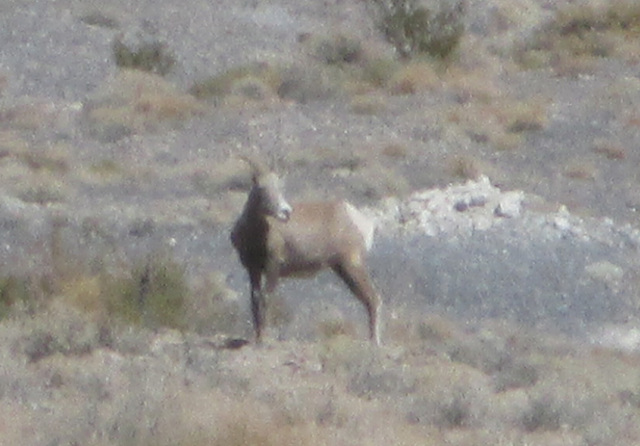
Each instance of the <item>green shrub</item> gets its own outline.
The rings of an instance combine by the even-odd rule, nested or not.
[[[175,63],[175,58],[169,51],[166,44],[158,41],[143,42],[137,46],[129,45],[124,42],[120,38],[116,38],[113,43],[112,48],[116,64],[120,68],[128,68],[151,72],[161,75],[165,75],[171,70]]]
[[[188,293],[188,288],[183,267],[179,265],[165,255],[152,255],[144,261],[133,267],[129,278],[110,278],[111,297],[109,301],[109,313],[119,317],[132,324],[155,328],[159,327],[184,328],[185,324],[185,299]]]
[[[525,412],[522,417],[522,426],[526,431],[547,430],[551,431],[559,429],[562,423],[562,416],[561,409],[555,400],[546,396],[542,396],[532,401],[529,408]]]
[[[277,93],[280,98],[297,102],[302,103],[334,99],[343,96],[344,92],[343,88],[348,77],[346,73],[339,65],[315,63],[310,63],[293,65],[282,71],[281,81],[277,89]]]
[[[221,98],[233,93],[242,95],[252,99],[262,99],[268,90],[276,90],[280,82],[280,69],[271,66],[265,63],[253,63],[230,68],[219,74],[209,77],[197,82],[190,88],[189,93],[199,99]]]
[[[29,303],[31,297],[28,280],[11,275],[0,278],[0,320],[6,317],[10,313],[11,309],[17,305],[23,306]]]
[[[387,84],[399,68],[399,63],[393,59],[381,58],[372,58],[364,61],[361,73],[361,77],[363,81],[368,82],[375,87],[385,87]]]
[[[425,54],[442,59],[448,58],[458,47],[464,32],[464,9],[461,3],[451,10],[443,10],[435,14],[427,8],[421,5],[418,0],[372,0],[378,17],[379,26],[389,41],[403,57],[412,57],[419,54]]]
[[[342,35],[338,35],[319,39],[315,44],[313,52],[317,59],[331,65],[336,65],[353,63],[359,61],[362,57],[363,49],[359,40]]]
[[[60,184],[53,182],[50,184],[45,184],[31,185],[18,193],[18,198],[27,203],[33,203],[41,205],[47,205],[53,203],[59,203],[65,201],[65,189]]]

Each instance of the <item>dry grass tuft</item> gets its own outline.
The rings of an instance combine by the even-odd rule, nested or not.
[[[287,152],[283,161],[288,165],[298,167],[307,167],[311,166],[321,170],[354,172],[362,168],[366,165],[366,156],[353,149],[349,149],[319,146],[301,149]]]
[[[378,57],[369,57],[362,61],[360,64],[359,80],[369,85],[374,88],[385,88],[394,76],[398,69],[402,66],[401,63],[393,59]]]
[[[569,3],[558,8],[554,20],[534,35],[533,39],[517,51],[517,58],[524,68],[539,68],[545,66],[552,66],[558,74],[574,76],[591,70],[598,59],[615,57],[630,61],[637,60],[640,54],[640,46],[637,38],[640,34],[640,5],[632,0],[623,0],[615,2],[599,2],[593,1],[577,4]]]
[[[386,144],[382,149],[381,153],[388,158],[400,160],[408,157],[410,153],[410,149],[405,145],[398,143]]]
[[[31,131],[38,130],[53,125],[56,120],[56,111],[53,104],[40,101],[34,101],[3,108],[0,112],[0,117],[4,123],[15,129]]]
[[[525,101],[505,101],[498,104],[498,108],[494,110],[494,114],[507,131],[511,133],[518,133],[534,131],[538,131],[544,128],[548,123],[547,109],[548,105],[547,101],[543,99],[535,98]]]
[[[403,95],[415,94],[420,92],[431,91],[441,87],[442,82],[433,63],[428,61],[414,61],[408,63],[397,70],[388,82],[388,89],[392,94]]]
[[[190,88],[190,93],[200,99],[208,99],[221,100],[228,96],[233,96],[256,101],[261,101],[274,96],[281,82],[283,68],[264,63],[255,63],[231,68],[221,73],[197,82]]]
[[[502,93],[494,78],[489,74],[489,70],[485,68],[481,69],[466,70],[455,66],[451,66],[446,69],[444,76],[445,86],[448,90],[452,91],[458,103],[463,104],[474,102],[477,103],[490,104],[501,99]]]
[[[61,181],[53,175],[41,175],[35,178],[27,184],[22,184],[15,187],[17,197],[26,203],[31,203],[41,205],[47,205],[64,202],[70,198],[72,191],[64,181]]]
[[[453,157],[450,161],[450,168],[452,176],[465,180],[474,180],[483,174],[483,170],[481,161],[475,157],[459,155]]]
[[[256,63],[232,68],[217,75],[196,82],[189,91],[197,98],[213,100],[217,103],[232,104],[258,103],[270,100],[276,97],[279,86],[282,82],[283,68],[264,63]]]
[[[188,301],[192,293],[187,283],[184,267],[173,260],[169,254],[161,252],[154,252],[147,257],[128,266],[120,264],[116,266],[111,258],[112,253],[108,237],[104,237],[98,224],[88,221],[83,224],[83,231],[91,232],[96,239],[104,238],[105,246],[91,250],[80,250],[83,242],[78,242],[74,228],[62,221],[55,222],[49,239],[50,261],[50,294],[62,299],[68,305],[81,311],[91,319],[103,321],[111,321],[136,326],[156,329],[161,327],[180,328],[191,328],[186,318]],[[140,227],[132,226],[132,230],[146,231],[148,221],[136,223]]]
[[[69,304],[85,313],[99,317],[106,315],[107,309],[107,303],[104,298],[105,296],[105,283],[104,278],[99,275],[91,275],[79,275],[63,279],[59,284],[60,293]]]
[[[99,10],[93,10],[84,14],[80,17],[80,21],[88,25],[93,26],[101,27],[109,29],[115,29],[119,28],[119,22],[115,18],[104,12]]]
[[[580,180],[584,181],[593,180],[597,177],[598,173],[598,169],[592,162],[585,160],[578,160],[570,161],[567,165],[564,170],[564,175],[568,178],[576,180]]]
[[[346,91],[346,87],[350,78],[348,73],[339,66],[333,65],[326,65],[312,61],[304,65],[293,65],[282,71],[281,81],[277,89],[277,94],[281,99],[304,103],[316,101],[335,99],[343,96]]]
[[[326,36],[309,36],[301,42],[309,48],[310,54],[324,64],[335,65],[352,64],[360,61],[364,56],[364,51],[361,43],[357,38],[341,34]]]
[[[165,255],[156,254],[133,266],[128,277],[106,277],[105,293],[107,297],[107,306],[109,314],[134,325],[140,325],[153,328],[162,327],[183,328],[187,326],[185,304],[187,297],[191,294],[186,282],[184,268]]]
[[[384,97],[373,94],[364,94],[355,96],[351,100],[351,111],[357,114],[364,115],[377,115],[385,111],[386,107],[386,101]]]
[[[447,361],[436,361],[422,368],[419,380],[419,397],[415,399],[408,412],[408,416],[423,423],[428,423],[443,428],[466,428],[482,426],[486,419],[491,397],[490,383],[485,375],[477,370],[462,364],[453,364]]]
[[[25,164],[31,169],[35,171],[49,172],[55,174],[62,175],[67,173],[69,169],[69,163],[66,154],[61,153],[57,153],[53,150],[48,152],[31,150],[31,151],[20,152],[15,154],[16,158]]]
[[[610,160],[622,160],[626,158],[627,152],[625,149],[618,144],[614,142],[603,140],[595,141],[593,149],[594,152],[603,156]]]
[[[538,131],[548,126],[547,103],[545,99],[535,98],[524,101],[515,100],[508,98],[503,98],[488,104],[471,103],[452,109],[448,116],[449,122],[456,124],[464,129],[471,139],[477,143],[491,144],[496,150],[511,150],[519,146],[523,135],[527,132]]]
[[[0,321],[11,314],[26,310],[33,309],[34,300],[33,297],[33,280],[28,278],[12,275],[0,277]]]
[[[345,373],[349,374],[358,372],[363,369],[373,367],[377,360],[377,353],[374,348],[369,342],[351,338],[349,335],[337,335],[327,339],[322,343],[320,355],[320,359],[323,370],[328,373],[337,374]]]
[[[136,70],[121,70],[96,92],[86,108],[88,121],[91,131],[102,139],[111,140],[134,132],[153,130],[163,125],[171,125],[189,118],[195,115],[203,113],[205,109],[201,103],[191,95],[180,92],[172,85],[157,75]]]
[[[348,181],[351,189],[360,196],[368,200],[375,201],[390,196],[402,196],[408,193],[410,189],[407,179],[399,173],[395,168],[385,166],[379,163],[370,163],[348,176]]]
[[[342,319],[331,319],[322,321],[318,325],[318,329],[323,339],[329,339],[340,336],[344,336],[353,339],[357,338],[357,331],[355,325],[350,321]]]
[[[200,334],[209,335],[221,333],[226,334],[239,334],[241,325],[247,325],[242,317],[242,304],[237,293],[227,286],[226,278],[221,271],[214,271],[193,285],[194,290],[189,299],[185,301],[185,317],[188,322],[188,328]]]
[[[244,161],[236,158],[230,158],[226,160],[203,166],[201,162],[195,166],[191,179],[193,185],[197,192],[209,198],[217,197],[223,192],[240,190],[247,191],[251,188],[251,175],[248,167]]]
[[[30,146],[23,136],[20,135],[17,131],[13,130],[0,130],[0,157],[4,158],[6,156],[12,153],[20,153],[24,152],[28,150]]]

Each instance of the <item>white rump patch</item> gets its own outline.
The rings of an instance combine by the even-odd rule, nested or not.
[[[350,203],[344,201],[348,215],[363,237],[365,244],[366,250],[369,251],[373,244],[375,229],[375,224],[373,220],[369,218]]]

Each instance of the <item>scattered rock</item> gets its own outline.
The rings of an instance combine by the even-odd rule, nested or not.
[[[602,261],[589,264],[585,267],[585,271],[592,279],[609,284],[614,284],[621,280],[624,275],[624,271],[623,268],[608,261]]]
[[[613,326],[606,326],[597,331],[591,338],[591,342],[594,344],[602,347],[625,351],[637,351],[640,346],[640,330],[639,328],[627,325],[617,325]]]

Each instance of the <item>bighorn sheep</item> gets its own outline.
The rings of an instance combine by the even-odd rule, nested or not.
[[[262,276],[266,279],[266,295],[274,291],[280,277],[312,275],[325,268],[330,268],[338,275],[351,291],[365,306],[368,312],[370,339],[380,345],[379,316],[382,302],[371,281],[365,265],[365,255],[373,243],[374,225],[367,217],[346,201],[327,201],[289,204],[283,196],[281,181],[277,175],[255,161],[244,158],[253,169],[253,184],[242,213],[231,231],[231,241],[249,277],[251,290],[251,306],[256,337],[260,343],[265,320],[266,303],[262,285]]]

